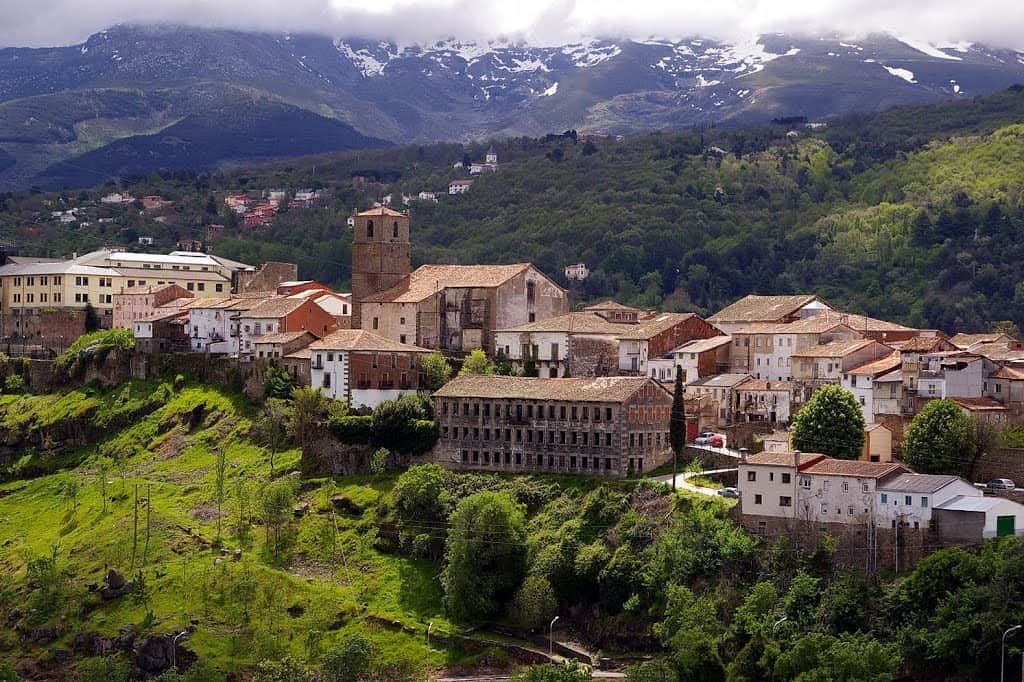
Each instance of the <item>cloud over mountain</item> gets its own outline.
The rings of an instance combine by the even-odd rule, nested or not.
[[[519,0],[513,2],[490,0],[382,0],[371,5],[353,0],[158,0],[144,3],[132,0],[6,0],[0,30],[0,46],[34,46],[78,43],[95,31],[120,23],[172,23],[203,27],[392,39],[402,43],[422,43],[448,36],[478,40],[506,36],[541,43],[562,43],[589,36],[644,38],[653,35],[677,37],[697,35],[726,39],[771,32],[807,33],[838,32],[848,36],[884,31],[938,43],[973,41],[1013,49],[1024,49],[1024,14],[1016,0],[976,0],[968,4],[957,0],[825,0],[806,2],[799,0],[654,0],[638,3],[624,3],[619,0]]]

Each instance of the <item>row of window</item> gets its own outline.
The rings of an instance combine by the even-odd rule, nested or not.
[[[596,457],[569,455],[533,455],[528,453],[503,451],[495,451],[461,450],[461,460],[462,464],[487,465],[493,464],[498,466],[509,465],[523,466],[524,460],[526,466],[534,466],[540,469],[557,469],[602,470],[608,471],[612,470],[613,457]],[[628,469],[630,473],[643,471],[644,462],[642,457],[635,458],[631,457],[628,461]]]
[[[35,294],[31,293],[26,293],[24,299],[25,303],[35,303]],[[39,293],[39,303],[46,303],[50,302],[48,293]],[[13,303],[22,303],[22,294],[16,292],[12,297]],[[52,302],[56,303],[60,303],[62,299],[61,293],[57,292],[53,294]]]
[[[524,442],[525,432],[525,442],[541,444],[545,443],[552,444],[557,443],[561,445],[612,446],[612,433],[595,433],[571,431],[559,431],[557,437],[555,431],[511,429],[464,427],[454,427],[442,426],[442,436],[454,440],[463,440],[471,439],[487,441],[498,441],[513,442],[513,433],[516,442]],[[660,433],[658,439],[660,444]]]
[[[566,420],[566,419],[601,422],[603,413],[603,421],[612,421],[614,413],[612,407],[565,405],[520,404],[505,403],[504,408],[504,417],[520,419],[554,419]],[[500,418],[502,414],[502,404],[493,404],[476,402],[462,402],[460,413],[464,416],[479,416]],[[459,415],[459,402],[446,400],[442,402],[442,415],[448,416],[450,409],[452,415]]]
[[[35,286],[36,282],[36,276],[28,276],[26,277],[14,277],[12,285],[21,287],[24,279],[25,286]],[[48,286],[49,284],[50,276],[39,276],[39,284],[42,286]],[[62,276],[52,276],[53,285],[62,285]],[[2,285],[2,279],[0,279],[0,285]]]
[[[612,433],[597,433],[570,431],[508,429],[471,427],[442,426],[442,437],[451,440],[501,441],[508,442],[574,446],[595,447],[612,447]],[[657,448],[668,447],[670,442],[668,433],[656,432],[648,432],[644,433],[630,432],[628,438],[629,448]]]
[[[903,495],[903,502],[904,506],[913,506],[913,496],[909,495]],[[929,504],[929,498],[923,495],[920,499],[920,508],[928,508]],[[889,504],[889,495],[886,493],[881,493],[880,498],[881,504],[885,505]],[[895,507],[899,505],[899,495],[892,495],[892,503]]]

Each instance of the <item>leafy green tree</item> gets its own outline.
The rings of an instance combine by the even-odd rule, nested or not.
[[[217,536],[216,541],[219,546],[221,540],[222,528],[222,509],[227,493],[226,481],[227,471],[227,450],[223,446],[217,449],[215,456],[215,469],[214,494],[217,511]]]
[[[320,431],[328,415],[329,402],[322,390],[303,386],[295,388],[292,394],[292,403],[288,425],[288,432],[292,439],[305,449]]]
[[[269,454],[269,460],[270,476],[273,477],[275,472],[275,458],[278,452],[286,448],[289,442],[289,436],[293,429],[301,428],[304,435],[308,427],[304,424],[300,426],[294,424],[293,408],[285,401],[274,398],[270,398],[265,401],[260,414],[253,425],[253,435],[257,442],[267,449]]]
[[[21,682],[22,678],[16,671],[10,663],[4,661],[0,661],[0,682]]]
[[[400,540],[405,547],[418,547],[433,559],[440,555],[445,535],[444,530],[447,519],[449,495],[445,487],[444,471],[436,464],[426,464],[411,467],[399,477],[392,491]]]
[[[426,379],[426,388],[430,391],[435,391],[441,388],[450,380],[452,373],[452,369],[450,364],[440,351],[435,350],[425,355],[424,355],[421,361],[421,367]]]
[[[502,604],[507,603],[520,585],[525,569],[525,510],[506,493],[485,491],[473,494],[461,500],[450,517],[450,527],[446,545],[446,565],[441,576],[447,610],[456,620],[469,621],[484,618],[498,614]]]
[[[322,677],[325,682],[357,682],[367,678],[371,669],[371,659],[372,651],[370,641],[364,634],[357,632],[344,637],[340,644],[325,655],[322,666]]]
[[[494,373],[494,365],[490,362],[485,353],[482,349],[477,348],[472,350],[465,359],[459,375],[488,375]]]
[[[816,390],[812,397],[793,419],[792,438],[793,448],[804,452],[815,452],[842,459],[857,459],[863,451],[865,421],[862,408],[853,394],[837,385],[825,385]]]
[[[674,386],[673,399],[670,416],[670,431],[669,438],[673,453],[673,476],[672,483],[673,491],[676,487],[676,475],[679,459],[686,445],[687,428],[685,412],[684,389],[682,378],[682,368],[677,366]]]
[[[956,402],[946,399],[929,401],[912,421],[906,432],[902,449],[902,459],[912,468],[919,473],[967,476],[972,468],[975,451],[975,429],[971,419]]]
[[[274,398],[284,400],[290,399],[294,390],[297,386],[295,378],[287,371],[273,367],[269,367],[266,372],[264,379],[263,388],[264,396],[268,398]]]
[[[85,308],[85,315],[84,328],[87,334],[97,331],[100,327],[100,319],[98,314],[90,302],[87,302]]]
[[[373,444],[386,448],[394,452],[416,454],[431,449],[437,440],[430,438],[429,430],[422,429],[417,423],[431,420],[431,415],[420,396],[406,395],[395,400],[383,402],[373,410],[370,437]]]
[[[296,492],[296,483],[290,479],[286,478],[269,483],[260,491],[259,504],[266,532],[266,543],[271,552],[276,558],[289,540],[289,532],[293,516]]]
[[[526,577],[516,594],[510,610],[512,618],[520,628],[531,630],[539,628],[547,624],[556,614],[558,604],[556,596],[550,582],[542,576],[531,575]]]
[[[775,662],[774,678],[781,681],[816,682],[889,682],[894,678],[900,667],[900,659],[894,644],[886,644],[865,633],[845,634],[838,638],[820,633],[810,633],[798,639],[784,649]]]

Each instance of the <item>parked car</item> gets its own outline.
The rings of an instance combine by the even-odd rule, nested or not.
[[[1013,490],[1016,488],[1014,480],[1008,479],[994,479],[988,482],[987,487],[994,490]]]
[[[709,441],[709,445],[713,447],[724,447],[725,443],[725,440],[723,436],[718,434],[714,434]]]
[[[727,487],[718,490],[717,493],[718,495],[726,498],[737,499],[741,496],[739,490],[733,487]]]
[[[694,440],[694,444],[699,445],[709,445],[716,434],[712,432],[703,432],[698,435]]]

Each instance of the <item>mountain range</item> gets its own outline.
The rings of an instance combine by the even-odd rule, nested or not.
[[[771,34],[729,43],[704,38],[592,39],[569,45],[535,46],[509,41],[476,42],[447,39],[428,45],[398,45],[393,42],[162,26],[116,26],[74,46],[0,49],[0,190],[95,185],[110,179],[160,170],[206,170],[238,162],[403,143],[534,135],[567,129],[612,133],[684,128],[697,124],[752,124],[786,116],[818,121],[856,111],[877,111],[899,104],[974,97],[1024,81],[1024,53],[972,44],[937,45],[881,33],[858,39]]]

